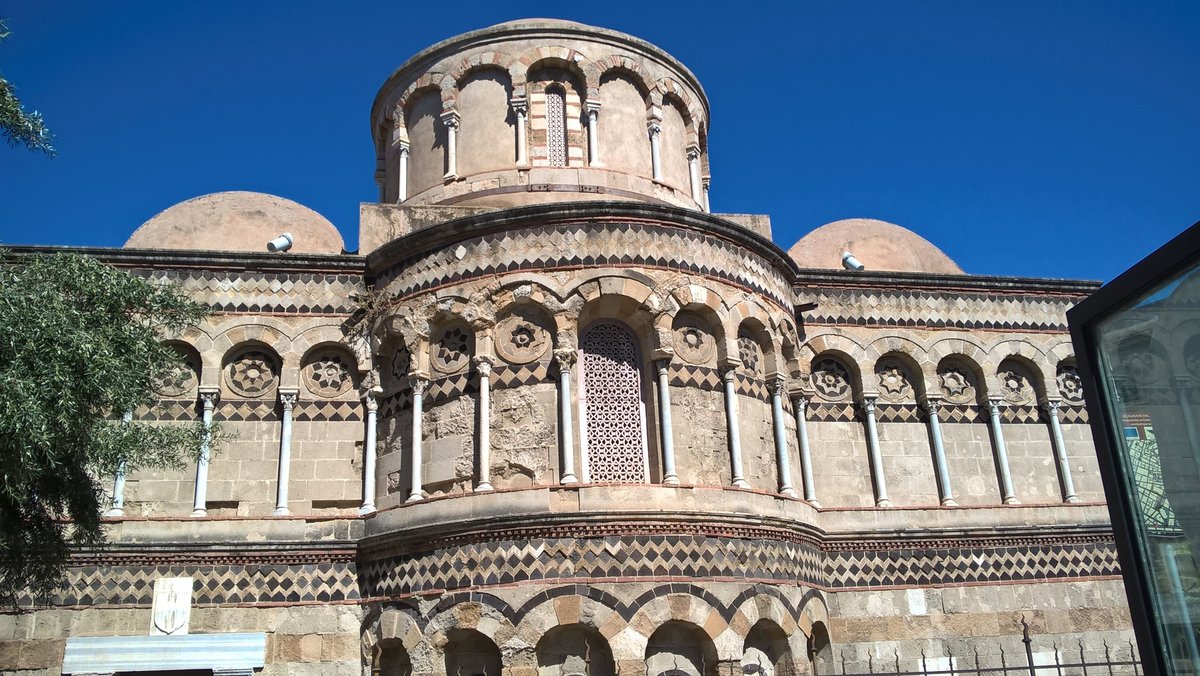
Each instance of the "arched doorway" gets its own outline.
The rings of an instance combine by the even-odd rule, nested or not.
[[[645,483],[649,474],[644,403],[642,397],[641,357],[636,337],[628,327],[616,321],[601,321],[591,325],[581,336],[581,375],[580,400],[582,437],[581,450],[585,475],[590,482]]]

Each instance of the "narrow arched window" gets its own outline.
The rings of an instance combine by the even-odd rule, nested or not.
[[[565,97],[565,90],[557,85],[546,89],[547,158],[550,166],[567,166],[566,104]]]
[[[583,383],[581,394],[585,433],[585,455],[588,476],[592,482],[646,482],[647,468],[644,412],[641,394],[641,375],[639,349],[634,335],[627,327],[615,322],[601,322],[591,326],[581,337]]]

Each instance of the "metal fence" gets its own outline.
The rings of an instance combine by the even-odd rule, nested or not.
[[[1053,656],[1035,653],[1028,625],[1022,617],[1022,641],[1025,650],[1017,654],[1006,653],[1002,643],[998,644],[998,660],[994,656],[986,662],[999,662],[985,667],[978,648],[966,654],[927,655],[923,652],[920,658],[901,659],[898,652],[890,659],[868,653],[866,671],[858,671],[862,661],[856,660],[853,668],[848,668],[845,652],[834,659],[835,671],[814,669],[815,676],[1010,676],[1140,676],[1143,672],[1134,642],[1110,645],[1106,640],[1103,644],[1103,659],[1098,659],[1094,650],[1090,660],[1081,640],[1074,646],[1053,644]]]

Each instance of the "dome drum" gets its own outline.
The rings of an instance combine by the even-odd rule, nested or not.
[[[571,199],[633,199],[706,210],[708,103],[693,74],[662,50],[629,36],[562,21],[538,20],[500,25],[454,38],[417,55],[394,73],[377,95],[372,117],[382,203],[463,204],[504,207],[546,201],[544,193],[567,193]]]

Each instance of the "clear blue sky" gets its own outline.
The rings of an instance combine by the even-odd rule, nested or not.
[[[900,223],[936,243],[970,273],[1109,279],[1200,218],[1200,2],[916,2],[603,2],[550,5],[503,2],[64,2],[0,3],[14,35],[0,46],[0,71],[14,83],[27,106],[41,111],[57,136],[57,159],[0,147],[0,242],[119,246],[139,224],[173,203],[208,192],[241,189],[281,194],[321,212],[340,228],[350,249],[357,245],[357,203],[377,199],[368,118],[371,101],[385,78],[415,51],[454,34],[522,16],[554,16],[626,31],[665,48],[694,70],[712,101],[711,151],[713,211],[769,213],[783,248],[822,223],[849,217],[873,217]]]

